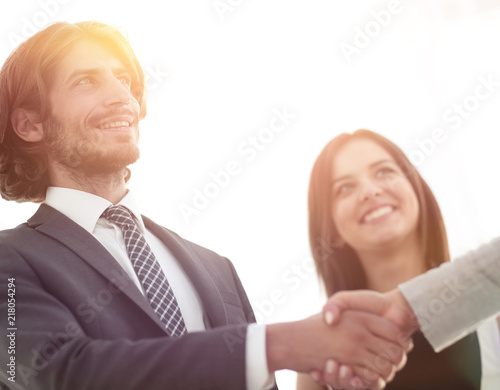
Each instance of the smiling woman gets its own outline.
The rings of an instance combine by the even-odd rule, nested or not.
[[[312,250],[321,243],[328,243],[330,247],[336,247],[334,259],[314,257],[318,271],[323,280],[328,296],[340,290],[367,288],[366,272],[361,266],[361,259],[358,252],[367,250],[372,253],[379,244],[387,245],[394,239],[394,243],[418,239],[418,247],[423,249],[421,268],[426,270],[450,260],[445,228],[439,207],[430,189],[417,171],[398,147],[385,138],[371,131],[360,130],[352,134],[342,134],[332,140],[323,150],[317,159],[312,172],[309,189],[309,231],[310,245]],[[388,208],[392,209],[390,215],[386,213]],[[391,219],[390,223],[385,223],[385,219]]]
[[[317,159],[312,171],[309,190],[309,224],[310,244],[318,273],[329,295],[341,290],[368,289],[384,292],[450,259],[445,228],[439,207],[429,187],[399,148],[384,137],[367,130],[359,130],[352,134],[342,134],[332,140],[323,150]],[[476,333],[437,354],[421,334],[415,334],[414,339],[415,349],[408,357],[408,364],[386,388],[390,389],[479,389],[481,380],[480,351]],[[298,375],[298,390],[323,388],[304,375]],[[319,244],[336,249],[328,252],[314,250]]]
[[[396,253],[400,247],[408,250],[407,257],[419,257],[414,261],[406,262],[403,270],[408,278],[415,276],[427,269],[421,247],[418,230],[419,204],[416,194],[399,165],[387,150],[371,140],[359,138],[352,140],[343,146],[334,157],[332,173],[333,184],[332,209],[331,215],[332,221],[338,232],[340,240],[355,250],[364,270],[367,281],[367,287],[378,290],[384,290],[388,287],[380,285],[387,279],[374,277],[374,272],[379,272],[382,264],[386,264],[387,248],[392,247]],[[384,245],[384,253],[381,265],[375,255],[379,253],[381,245]]]

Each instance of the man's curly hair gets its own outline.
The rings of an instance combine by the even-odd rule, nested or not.
[[[11,117],[16,108],[30,111],[36,115],[37,122],[43,122],[49,117],[51,108],[48,102],[48,92],[55,67],[75,43],[84,39],[92,39],[102,43],[121,60],[128,69],[133,78],[131,88],[132,93],[140,105],[140,119],[146,114],[144,73],[127,39],[115,28],[99,22],[89,21],[72,24],[63,22],[56,23],[39,32],[16,48],[7,59],[0,72],[0,192],[2,197],[7,200],[40,202],[44,201],[47,188],[49,184],[46,153],[41,143],[27,142],[18,137],[12,126]],[[130,174],[127,169],[127,181]]]

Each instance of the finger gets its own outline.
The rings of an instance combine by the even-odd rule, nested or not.
[[[361,378],[354,376],[349,383],[352,388],[355,389],[366,389],[367,387],[364,382]]]
[[[323,309],[323,313],[331,312],[335,319],[335,315],[338,311],[351,310],[358,310],[368,312],[373,314],[382,315],[389,305],[389,303],[382,294],[373,291],[363,290],[358,291],[340,292],[334,295],[328,300]]]
[[[388,383],[390,383],[394,378],[397,372],[397,367],[395,366],[393,366],[393,369],[391,374],[386,378],[385,377],[385,382]]]
[[[344,389],[343,385],[339,379],[339,365],[337,361],[333,359],[327,359],[323,373],[322,381],[326,384],[336,389]]]
[[[386,386],[386,382],[382,380],[380,380],[373,386],[369,388],[372,390],[383,390]]]
[[[411,332],[405,331],[403,331],[397,334],[397,342],[408,354],[413,348],[413,343],[411,335]]]
[[[389,377],[401,362],[404,352],[402,348],[397,344],[387,340],[376,333],[384,335],[385,330],[383,329],[386,324],[390,325],[389,330],[395,328],[389,321],[370,314],[353,311],[348,311],[342,315],[342,319],[338,326],[340,329],[347,327],[351,333],[351,338],[356,341],[349,343],[347,348],[343,350],[341,354],[335,357],[349,364],[363,366],[372,371],[385,380]],[[376,329],[381,326],[382,330]]]
[[[328,375],[332,377],[337,377],[339,374],[339,365],[337,361],[333,359],[328,359],[326,362],[325,367],[325,371],[324,369],[325,375]]]
[[[394,376],[397,371],[397,366],[390,361],[388,356],[380,353],[372,355],[369,359],[365,360],[364,366],[368,369],[373,372],[386,382],[388,382],[393,379]]]
[[[370,331],[374,334],[389,341],[399,344],[406,351],[409,347],[410,342],[411,338],[408,332],[404,331],[397,325],[391,321],[385,318],[380,317],[376,315],[370,315],[366,314],[366,323]]]
[[[420,326],[418,319],[409,303],[398,288],[396,288],[383,294],[387,301],[391,303],[389,309],[386,314],[387,318],[396,323],[400,326],[407,329],[411,333],[417,330]]]
[[[397,364],[396,371],[400,371],[405,366],[407,362],[407,356],[408,355],[404,354],[403,358],[399,365],[398,366]]]
[[[414,332],[415,328],[412,324],[412,316],[407,312],[400,307],[394,304],[388,304],[383,315],[388,319],[405,330],[409,331],[409,336]]]
[[[367,367],[375,371],[385,378],[386,378],[390,375],[393,368],[395,369],[402,366],[405,354],[405,350],[398,343],[388,340],[383,336],[388,337],[384,332],[384,324],[379,324],[378,325],[379,320],[385,321],[375,317],[373,318],[367,318],[365,323],[367,327],[367,334],[365,334],[362,340],[364,348],[366,352],[364,363],[370,362],[372,367]],[[374,322],[370,320],[376,320]],[[382,325],[382,328],[378,327]]]
[[[386,385],[386,381],[382,378],[376,373],[372,371],[368,368],[359,366],[352,366],[353,371],[354,375],[353,381],[356,378],[363,383],[363,389],[368,389],[379,390],[384,389]]]
[[[386,361],[396,369],[397,369],[404,365],[406,361],[406,351],[396,344],[383,339],[379,339],[378,342],[374,343],[375,347],[371,346],[369,347],[371,352],[376,356],[375,361],[381,360]]]
[[[401,354],[403,353],[400,347],[385,340],[376,338],[370,335],[363,339],[364,353],[364,357],[357,364],[372,373],[386,381],[393,376],[403,358]],[[364,376],[359,371],[354,374]],[[385,351],[392,350],[390,354]]]
[[[354,378],[354,373],[353,369],[349,366],[345,365],[341,365],[339,369],[339,381],[342,386],[343,389],[356,389],[356,387],[353,387],[351,382]]]
[[[380,293],[368,290],[348,291],[339,292],[333,295],[327,302],[323,308],[323,314],[328,324],[334,324],[342,312],[346,310],[358,310],[385,317],[410,333],[410,334],[420,327],[410,306],[397,288],[386,293]]]
[[[326,311],[324,307],[323,309],[323,316],[324,320],[327,325],[331,326],[335,325],[338,321],[340,317],[342,312],[342,308],[338,305],[335,303],[331,303]]]
[[[351,367],[346,365],[341,365],[339,371],[339,378],[342,380],[347,384],[353,377],[353,371]]]
[[[322,379],[322,375],[320,371],[316,370],[311,370],[309,373],[311,379],[316,383],[323,385],[324,383]]]
[[[366,323],[369,330],[374,335],[381,338],[376,349],[371,349],[375,353],[382,354],[387,357],[390,362],[400,369],[404,366],[406,359],[406,351],[411,347],[411,338],[407,338],[407,334],[403,332],[396,326],[389,321],[373,316],[369,316]]]
[[[353,375],[353,371],[351,367],[347,365],[340,365],[337,361],[333,359],[327,360],[323,374],[322,381],[326,384],[328,388],[343,389],[362,389],[366,388],[362,379]]]

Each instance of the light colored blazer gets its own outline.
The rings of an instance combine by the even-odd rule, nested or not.
[[[441,266],[398,286],[417,316],[418,321],[425,336],[437,353],[472,332],[485,320],[500,313],[500,237],[455,260],[451,263],[446,263]]]

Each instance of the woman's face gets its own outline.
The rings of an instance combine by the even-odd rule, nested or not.
[[[418,236],[419,203],[415,193],[410,183],[389,153],[375,142],[367,139],[356,139],[350,141],[342,147],[333,160],[332,183],[332,215],[333,221],[342,239],[357,252],[387,248],[395,244],[404,244],[405,240],[413,235]]]

